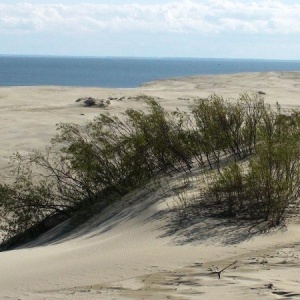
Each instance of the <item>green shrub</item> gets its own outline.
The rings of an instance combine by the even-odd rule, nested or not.
[[[242,94],[235,103],[230,102],[225,100],[221,97],[214,95],[207,99],[197,99],[191,107],[193,128],[192,141],[192,145],[194,155],[200,159],[198,159],[203,165],[203,155],[211,168],[215,165],[220,169],[220,160],[222,156],[230,154],[234,156],[238,159],[243,159],[251,154],[256,143],[258,127],[262,121],[262,116],[264,112],[271,109],[265,105],[263,100],[259,95],[255,94],[251,97],[247,94]]]
[[[218,204],[215,208],[223,215],[267,220],[270,225],[277,225],[284,219],[287,209],[299,197],[300,115],[296,110],[290,114],[282,114],[279,105],[276,112],[272,110],[257,93],[253,95],[242,94],[235,103],[213,94],[209,99],[197,99],[186,114],[178,110],[167,113],[161,105],[149,96],[138,96],[149,106],[145,112],[128,108],[121,119],[107,114],[101,114],[93,121],[83,126],[72,124],[60,124],[51,146],[43,153],[37,151],[25,156],[18,154],[14,156],[15,176],[15,183],[11,185],[0,184],[0,207],[2,215],[2,229],[7,232],[7,238],[15,235],[56,214],[81,215],[78,211],[89,211],[90,206],[115,200],[142,185],[158,174],[166,174],[171,176],[176,172],[191,172],[195,159],[203,167],[217,168],[218,174],[209,191]],[[178,194],[178,200],[184,210],[191,209],[186,200],[186,194]],[[249,158],[248,163],[238,163]]]
[[[226,205],[226,211],[231,215],[235,214],[246,215],[251,218],[264,219],[271,226],[278,225],[285,219],[288,207],[296,202],[300,195],[300,126],[300,122],[298,114],[294,114],[290,116],[283,116],[277,112],[267,111],[262,116],[263,120],[259,127],[258,134],[258,141],[254,149],[256,154],[250,158],[248,166],[243,168],[236,163],[231,166],[224,169],[220,174],[210,190],[220,204]]]

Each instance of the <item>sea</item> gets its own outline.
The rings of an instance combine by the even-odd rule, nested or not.
[[[0,86],[31,86],[48,85],[71,86],[97,87],[116,88],[134,88],[151,81],[169,78],[197,75],[220,74],[227,74],[245,72],[293,71],[300,71],[300,60],[289,61],[281,60],[234,59],[213,59],[191,58],[143,58],[87,57],[63,57],[41,56],[2,56],[0,58]]]

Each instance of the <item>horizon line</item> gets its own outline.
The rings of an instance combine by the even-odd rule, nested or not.
[[[272,61],[300,61],[300,59],[293,59],[271,58],[239,58],[227,57],[229,58],[223,57],[199,57],[169,56],[171,57],[165,56],[108,56],[86,55],[66,55],[46,54],[0,54],[0,57],[30,57],[35,58],[33,57],[56,58],[88,58],[111,59],[149,59],[153,60],[158,59],[168,59],[173,60],[171,59],[192,60],[251,60]]]

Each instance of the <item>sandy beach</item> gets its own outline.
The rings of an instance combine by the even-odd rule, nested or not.
[[[36,240],[15,250],[0,253],[0,299],[182,299],[277,299],[300,299],[300,281],[299,277],[300,257],[300,219],[296,215],[288,220],[286,227],[278,228],[264,234],[259,234],[249,226],[201,217],[192,224],[179,225],[174,220],[175,216],[171,208],[173,199],[170,186],[178,184],[176,175],[164,190],[151,184],[126,196],[128,201],[116,204],[74,230],[69,230],[70,225],[67,221],[46,233]],[[0,161],[0,172],[4,180],[9,180],[9,157],[15,152],[28,153],[34,149],[43,150],[55,133],[57,124],[62,122],[83,124],[94,119],[99,113],[106,112],[119,115],[128,108],[145,109],[146,103],[134,97],[141,95],[153,96],[168,110],[184,110],[198,97],[207,97],[213,93],[232,99],[245,92],[263,94],[266,102],[272,104],[279,103],[284,110],[300,109],[300,72],[273,72],[269,73],[251,73],[211,76],[197,76],[164,80],[147,83],[135,89],[115,89],[47,86],[33,87],[0,87],[1,136]],[[111,101],[106,108],[84,106],[77,98],[90,97]],[[221,275],[219,280],[217,272],[230,265]],[[192,188],[198,189],[195,183]]]

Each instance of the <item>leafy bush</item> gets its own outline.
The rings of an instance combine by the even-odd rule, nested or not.
[[[0,184],[0,208],[2,215],[2,229],[11,237],[56,214],[72,215],[79,211],[89,211],[89,207],[97,203],[107,203],[115,200],[142,185],[155,176],[162,173],[172,176],[176,172],[191,172],[195,159],[203,167],[217,168],[219,173],[209,191],[215,200],[222,215],[237,217],[264,218],[271,225],[278,225],[283,219],[290,204],[295,202],[299,195],[300,168],[299,163],[300,115],[297,111],[290,114],[282,114],[279,105],[274,112],[258,94],[251,95],[245,94],[240,96],[236,102],[230,102],[214,94],[209,99],[196,99],[188,114],[178,111],[166,112],[161,105],[149,96],[140,96],[136,98],[144,101],[149,106],[146,112],[132,109],[128,109],[121,118],[101,113],[94,121],[82,126],[74,124],[59,124],[58,133],[53,139],[51,146],[43,153],[37,151],[25,156],[18,154],[14,156],[15,174],[15,183],[12,185]],[[186,194],[180,193],[177,198],[184,211],[189,209]],[[248,163],[239,164],[248,157]]]
[[[162,172],[168,174],[182,170],[189,171],[192,163],[188,148],[182,141],[185,132],[178,121],[179,114],[169,114],[156,102],[151,99],[146,99],[149,108],[147,113],[134,110],[127,110],[124,115],[126,121],[121,121],[118,117],[102,114],[84,127],[74,124],[62,124],[58,126],[59,133],[52,139],[52,146],[43,153],[37,151],[25,156],[16,154],[14,160],[16,180],[13,186],[4,185],[0,191],[2,207],[7,216],[5,230],[11,235],[17,234],[53,214],[63,212],[70,214],[99,202],[105,202],[112,197],[116,199],[147,182],[153,176]]]
[[[288,206],[296,202],[300,195],[300,122],[299,115],[295,113],[289,116],[284,115],[270,111],[265,111],[262,117],[263,119],[258,131],[259,140],[254,149],[256,154],[250,158],[248,166],[243,168],[236,163],[224,169],[220,174],[210,191],[215,197],[218,202],[226,207],[226,211],[230,214],[234,214],[247,215],[248,217],[267,220],[270,226],[279,225],[285,218]]]
[[[256,138],[258,127],[262,120],[262,114],[270,108],[265,106],[263,99],[259,95],[255,94],[251,97],[247,94],[243,94],[239,98],[236,103],[229,102],[218,96],[214,95],[207,99],[197,99],[191,107],[193,120],[192,121],[193,133],[192,137],[194,154],[203,166],[203,155],[212,169],[214,164],[219,168],[222,155],[232,154],[238,159],[242,159],[250,155],[256,143]]]

